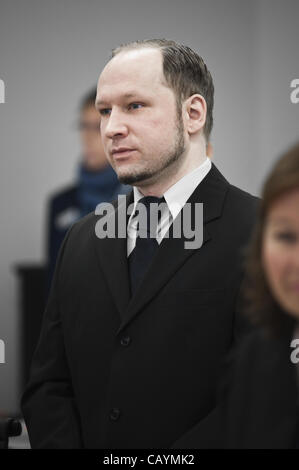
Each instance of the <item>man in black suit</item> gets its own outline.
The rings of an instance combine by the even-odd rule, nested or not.
[[[108,215],[99,209],[74,224],[67,234],[60,251],[38,346],[33,359],[30,381],[22,398],[22,407],[32,446],[38,448],[159,448],[200,446],[206,428],[212,429],[216,406],[216,390],[223,358],[236,338],[240,337],[243,326],[237,303],[242,276],[241,255],[251,230],[255,214],[256,198],[229,184],[206,155],[206,149],[212,127],[213,91],[212,78],[202,58],[189,48],[167,40],[152,40],[123,46],[115,51],[99,78],[96,105],[101,117],[101,134],[106,155],[122,183],[134,185],[134,191],[114,204]],[[147,218],[151,202],[163,202],[164,209],[153,234],[144,230],[140,207],[143,202]],[[111,224],[116,233],[103,239],[103,232]],[[203,226],[198,208],[203,203]],[[190,208],[190,217],[184,218],[184,208]],[[177,228],[183,228],[179,237]]]

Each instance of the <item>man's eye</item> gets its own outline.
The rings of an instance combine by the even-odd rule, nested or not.
[[[286,242],[288,243],[292,243],[296,242],[297,237],[296,236],[296,235],[289,232],[280,232],[276,234],[276,238],[280,241]]]
[[[103,108],[105,109],[100,109],[99,111],[100,115],[105,116],[107,115],[112,111],[108,108]]]
[[[128,107],[132,109],[138,109],[144,106],[140,103],[131,103]]]

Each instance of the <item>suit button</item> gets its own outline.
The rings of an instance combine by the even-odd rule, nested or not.
[[[132,339],[128,336],[123,336],[125,337],[122,337],[120,342],[122,346],[128,346],[130,344],[131,340]]]
[[[120,410],[118,408],[114,408],[110,410],[110,419],[114,421],[118,420],[120,416]]]

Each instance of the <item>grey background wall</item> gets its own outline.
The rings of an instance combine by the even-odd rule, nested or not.
[[[0,250],[0,338],[6,343],[6,364],[0,364],[0,410],[17,411],[19,398],[18,379],[19,364],[17,282],[13,267],[18,262],[38,262],[44,259],[44,237],[45,201],[49,193],[72,180],[79,156],[77,136],[73,126],[77,110],[78,100],[89,87],[95,84],[112,48],[120,43],[138,38],[161,37],[171,38],[195,48],[205,59],[213,75],[215,84],[215,125],[212,139],[215,163],[231,182],[255,194],[259,193],[262,180],[276,157],[298,138],[299,106],[290,102],[290,81],[299,77],[298,21],[299,7],[297,0],[240,0],[54,0],[0,0],[0,78],[5,82],[6,102],[0,105],[0,210],[1,229]]]

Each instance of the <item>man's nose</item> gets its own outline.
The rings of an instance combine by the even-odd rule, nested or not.
[[[128,131],[126,123],[124,117],[122,113],[114,109],[112,109],[107,122],[105,129],[105,133],[106,137],[110,138],[114,138],[118,136],[123,136],[127,135]]]

